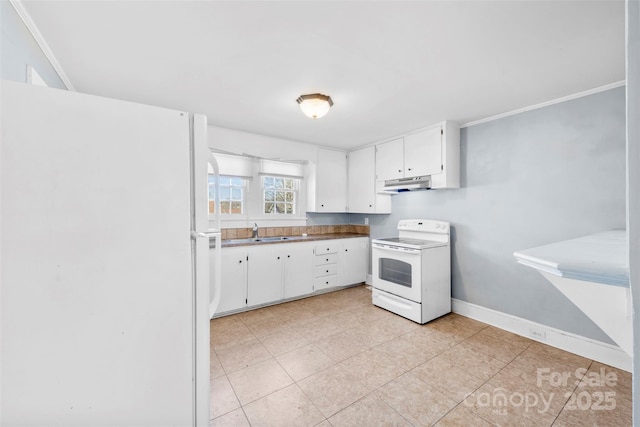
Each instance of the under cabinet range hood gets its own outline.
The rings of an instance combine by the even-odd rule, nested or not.
[[[384,181],[384,185],[383,189],[385,193],[396,193],[405,191],[422,190],[426,190],[431,188],[431,175],[426,175],[428,176],[423,176],[407,178],[403,178],[391,180]]]

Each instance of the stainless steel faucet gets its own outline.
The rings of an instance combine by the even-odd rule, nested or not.
[[[258,236],[259,229],[256,222],[254,225],[252,229],[252,238],[256,239]]]

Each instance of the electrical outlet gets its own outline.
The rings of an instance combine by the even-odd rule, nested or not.
[[[531,327],[529,331],[529,333],[530,337],[536,340],[541,341],[546,341],[546,333],[543,329]]]
[[[364,218],[364,223],[365,225],[369,225],[369,218],[367,217]]]

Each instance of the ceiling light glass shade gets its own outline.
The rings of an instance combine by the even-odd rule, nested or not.
[[[333,103],[332,99],[328,96],[317,93],[315,94],[301,95],[297,100],[303,113],[309,117],[314,119],[322,117],[327,114]]]

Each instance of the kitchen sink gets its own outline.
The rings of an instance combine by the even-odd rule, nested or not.
[[[228,239],[223,242],[231,244],[243,244],[255,242],[274,242],[281,241],[292,240],[292,237],[259,237],[258,238],[254,238],[232,239]]]
[[[264,242],[279,241],[288,240],[291,238],[287,237],[265,237],[261,238],[257,238],[253,240],[258,241],[266,241]]]

